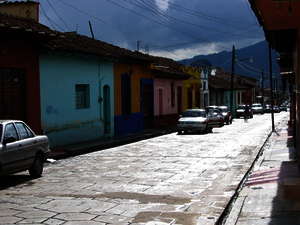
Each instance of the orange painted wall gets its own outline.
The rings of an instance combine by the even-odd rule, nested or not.
[[[140,112],[140,79],[143,78],[152,78],[154,77],[150,74],[150,70],[147,64],[137,64],[115,63],[114,66],[115,98],[115,115],[117,116],[122,114],[121,87],[121,75],[125,73],[131,73],[131,112],[133,113]]]

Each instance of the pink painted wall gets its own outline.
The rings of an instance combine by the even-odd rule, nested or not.
[[[178,103],[177,96],[177,87],[179,86],[183,87],[183,82],[170,79],[154,79],[154,113],[155,117],[160,115],[159,96],[159,89],[161,89],[163,94],[162,97],[163,104],[162,111],[162,115],[176,114],[178,113],[178,109],[177,104]],[[171,99],[171,85],[172,81],[174,85],[174,105],[172,108]]]

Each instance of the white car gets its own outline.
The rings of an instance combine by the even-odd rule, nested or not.
[[[5,175],[18,172],[25,170],[29,170],[30,175],[35,178],[40,177],[43,172],[43,164],[47,157],[50,151],[49,146],[48,140],[47,136],[41,135],[36,135],[24,122],[16,120],[0,120],[0,175]]]
[[[203,109],[189,109],[184,112],[183,112],[178,121],[177,128],[178,134],[183,134],[181,133],[190,131],[203,132],[212,132],[213,127],[220,127],[224,125],[224,121],[222,116],[220,115],[216,115],[216,113],[212,112],[210,113]]]
[[[252,107],[253,114],[264,114],[264,110],[262,105],[259,103],[254,103],[256,104],[252,104],[251,109]]]

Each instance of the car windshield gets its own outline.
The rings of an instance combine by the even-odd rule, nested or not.
[[[182,113],[182,117],[206,117],[206,112],[204,111],[186,111]]]
[[[253,104],[252,107],[261,107],[261,105],[259,104]]]
[[[245,109],[245,106],[241,105],[240,106],[239,105],[237,109]]]
[[[220,108],[217,108],[222,112],[228,112],[228,108],[226,107],[222,108],[224,107]]]

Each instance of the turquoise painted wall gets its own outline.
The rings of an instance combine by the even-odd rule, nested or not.
[[[63,53],[45,53],[40,56],[40,79],[41,101],[41,111],[42,129],[49,138],[51,147],[56,146],[64,145],[92,140],[114,135],[114,112],[113,63],[100,60],[96,57]],[[90,88],[90,107],[85,109],[76,109],[76,97],[75,84],[89,84]],[[104,125],[103,92],[103,88],[106,84],[110,87],[110,95],[111,103],[109,104],[110,110],[110,124],[109,133],[104,134]]]

